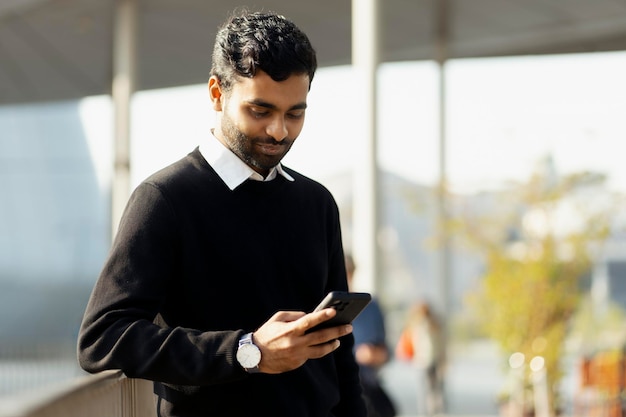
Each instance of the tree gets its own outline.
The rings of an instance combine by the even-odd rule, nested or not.
[[[453,230],[483,256],[485,268],[480,287],[467,298],[486,335],[498,343],[507,359],[515,352],[521,352],[528,361],[537,356],[543,357],[549,383],[549,398],[554,416],[559,382],[563,374],[561,359],[570,319],[580,302],[580,281],[589,271],[599,247],[608,236],[611,217],[610,199],[601,198],[605,178],[601,175],[589,173],[578,173],[559,178],[552,174],[552,170],[534,173],[526,183],[515,184],[490,204],[483,204],[479,207],[464,207],[451,223]],[[526,371],[524,378],[525,385],[530,386],[530,371]]]

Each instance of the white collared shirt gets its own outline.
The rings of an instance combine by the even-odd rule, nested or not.
[[[213,135],[202,141],[199,147],[200,152],[204,158],[228,187],[232,190],[236,188],[248,179],[259,181],[270,181],[276,178],[277,175],[281,175],[291,182],[295,179],[285,171],[280,163],[270,170],[269,174],[265,178],[250,167],[229,149],[225,146]]]

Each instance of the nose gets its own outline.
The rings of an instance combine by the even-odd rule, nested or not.
[[[278,116],[273,118],[271,122],[266,129],[266,133],[277,141],[281,141],[287,137],[288,135],[287,125],[283,117]]]

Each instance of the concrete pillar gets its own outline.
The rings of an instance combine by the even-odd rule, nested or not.
[[[353,185],[353,254],[358,270],[358,282],[360,287],[372,292],[377,292],[380,277],[379,254],[377,238],[379,204],[378,191],[377,137],[377,70],[380,59],[379,52],[380,25],[379,20],[379,0],[352,0],[352,66],[359,83],[357,90],[362,94],[353,102],[359,106],[359,120],[363,122],[362,130],[356,129],[359,135],[355,152],[355,163]]]
[[[111,218],[112,236],[115,236],[120,218],[129,196],[130,190],[130,135],[131,113],[131,101],[135,88],[136,69],[137,5],[137,0],[117,0],[115,7],[115,14],[113,48],[113,70],[112,93],[114,112],[114,165],[111,208]]]

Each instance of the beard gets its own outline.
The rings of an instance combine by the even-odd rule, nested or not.
[[[225,112],[222,117],[221,128],[225,140],[230,150],[256,171],[262,173],[267,173],[280,162],[290,149],[295,139],[285,138],[281,141],[276,140],[270,136],[262,137],[252,137],[247,135],[238,128],[230,117]],[[280,148],[278,152],[270,154],[262,152],[262,145],[270,145]]]

